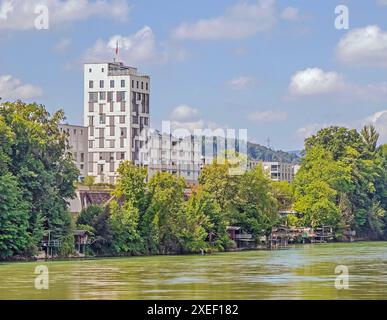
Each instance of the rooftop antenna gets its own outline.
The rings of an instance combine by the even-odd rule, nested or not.
[[[264,161],[269,162],[267,161],[272,161],[272,159],[269,159],[269,151],[271,148],[271,140],[269,136],[266,141],[267,145],[268,151],[266,154],[265,152]]]
[[[268,149],[271,149],[271,140],[269,136],[267,139],[267,141],[266,139]]]

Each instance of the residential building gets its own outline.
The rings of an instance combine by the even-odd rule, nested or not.
[[[193,136],[177,137],[167,134],[162,134],[157,131],[149,131],[143,144],[141,141],[142,146],[140,154],[140,163],[148,168],[148,178],[150,178],[157,172],[168,172],[172,174],[184,178],[189,183],[197,184],[201,168],[201,140],[197,139]]]
[[[289,183],[293,182],[296,173],[299,167],[299,165],[289,163],[279,162],[264,162],[257,160],[248,160],[248,170],[254,169],[257,165],[261,165],[264,171],[269,177],[273,181],[288,181]]]
[[[59,125],[59,130],[66,133],[68,141],[69,146],[68,147],[73,156],[74,160],[76,166],[80,172],[80,177],[78,178],[82,181],[87,175],[88,148],[88,144],[87,127],[64,124]]]
[[[150,117],[149,103],[150,99],[150,76],[139,74],[136,68],[126,66],[120,62],[112,63],[88,63],[84,65],[84,123],[88,130],[88,148],[89,154],[88,175],[96,177],[96,183],[114,183],[117,175],[116,171],[120,163],[126,159],[136,164],[140,164],[139,157],[141,131],[149,127]]]

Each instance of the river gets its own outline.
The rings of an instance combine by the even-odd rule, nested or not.
[[[274,251],[258,251],[223,253],[210,255],[145,257],[22,263],[0,263],[0,299],[223,299],[387,299],[387,242],[359,242],[357,243],[345,243],[302,245]],[[48,268],[48,290],[36,290],[35,285],[35,268],[41,264]],[[349,273],[347,289],[338,290],[335,286],[335,269],[338,265],[347,266]],[[339,284],[346,284],[340,280]]]

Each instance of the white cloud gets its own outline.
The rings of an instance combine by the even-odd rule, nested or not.
[[[274,24],[276,19],[275,16],[274,0],[257,0],[251,4],[244,2],[240,2],[233,6],[227,8],[224,14],[215,18],[203,19],[193,23],[183,23],[174,30],[172,34],[174,38],[182,40],[186,39],[197,40],[239,39],[248,37],[260,32],[270,29]]]
[[[268,110],[270,111],[265,111],[261,112],[261,111],[254,112],[248,115],[248,119],[252,122],[260,124],[270,123],[277,122],[282,122],[287,120],[288,116],[289,115],[285,112],[281,111],[276,111]]]
[[[185,129],[193,133],[195,129],[200,129],[204,130],[208,129],[215,130],[221,127],[217,123],[203,119],[203,118],[199,109],[188,106],[189,105],[182,104],[175,108],[171,113],[170,118],[171,122],[171,126],[173,130],[181,129]]]
[[[387,0],[378,0],[377,3],[378,5],[382,6],[386,6],[387,4]]]
[[[147,26],[145,26],[135,33],[127,36],[117,35],[112,36],[109,40],[105,41],[100,39],[96,42],[92,48],[88,49],[84,57],[84,60],[89,61],[101,61],[112,60],[115,55],[115,50],[118,42],[119,50],[119,58],[122,60],[129,61],[130,63],[147,62],[165,62],[167,56],[165,52],[159,52],[154,34],[151,28]]]
[[[292,76],[289,88],[290,94],[298,96],[307,96],[325,94],[329,93],[336,92],[341,89],[345,86],[344,81],[342,76],[335,72],[326,72],[318,68],[309,68],[298,72]]]
[[[37,5],[46,5],[49,11],[49,20],[50,26],[76,21],[86,20],[94,16],[105,18],[110,18],[116,20],[126,20],[130,8],[125,0],[112,0],[114,1],[102,0],[95,1],[87,0],[70,0],[66,1],[60,0],[3,0],[0,5],[0,29],[11,30],[26,30],[33,29],[35,20],[40,15],[34,12]]]
[[[171,119],[177,121],[184,121],[197,120],[200,116],[200,112],[198,109],[185,105],[180,105],[174,109],[171,115]]]
[[[383,143],[387,143],[387,110],[383,110],[378,112],[377,112],[365,120],[365,124],[370,124],[374,125],[380,135],[380,142]]]
[[[10,75],[0,75],[0,97],[4,100],[28,99],[35,98],[41,96],[43,92],[41,88],[34,86],[30,84],[22,84],[20,80],[15,78]]]
[[[5,20],[7,19],[9,14],[14,10],[13,4],[13,0],[6,0],[0,3],[0,18],[1,20]]]
[[[230,86],[235,89],[245,89],[252,86],[256,83],[256,79],[254,77],[246,76],[240,76],[233,79],[228,82],[229,86]]]
[[[281,15],[280,15],[282,19],[290,21],[296,21],[299,17],[299,11],[297,8],[291,7],[286,7],[281,13]]]
[[[358,101],[375,102],[385,101],[387,98],[387,82],[365,84],[359,84],[347,81],[344,76],[334,71],[326,72],[318,68],[310,68],[299,72],[298,72],[293,75],[290,81],[289,90],[290,96],[295,97],[321,96],[326,95],[331,98],[340,98],[341,103]]]
[[[337,47],[338,57],[343,61],[349,63],[358,63],[366,65],[374,65],[387,67],[387,33],[375,25],[371,25],[364,28],[354,29],[341,39]]]
[[[64,39],[60,39],[59,42],[54,45],[53,50],[57,52],[64,52],[71,46],[72,40],[69,38],[62,38]]]
[[[184,104],[176,107],[172,112],[170,118],[172,121],[172,125],[173,129],[187,129],[191,131],[197,129],[203,129],[205,126],[205,121],[201,117],[200,111],[197,109]]]

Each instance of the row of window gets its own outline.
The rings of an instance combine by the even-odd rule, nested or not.
[[[89,103],[95,103],[99,101],[97,100],[104,100],[102,101],[112,102],[114,98],[114,92],[111,91],[107,92],[103,92],[89,92]],[[119,102],[126,101],[126,91],[117,91],[116,94],[116,102]]]
[[[106,140],[103,138],[96,138],[96,140],[89,140],[88,145],[90,150],[91,149],[97,148],[101,149],[110,148],[110,149],[119,148],[125,148],[125,138],[121,137],[119,140]],[[132,141],[134,149],[138,150],[144,146],[143,142],[141,140],[141,142],[137,140]],[[120,144],[116,146],[116,141]],[[105,144],[106,141],[106,146]]]
[[[68,128],[65,130],[64,131],[61,127],[60,130],[62,133],[63,131],[67,132],[68,135],[70,135],[70,129]],[[73,134],[76,135],[77,135],[77,129],[73,129]],[[83,131],[81,128],[79,132],[81,136],[82,134],[83,136]]]
[[[97,103],[99,99],[100,100],[109,102],[113,102],[114,100],[114,92],[112,91],[104,92],[106,91],[102,91],[100,92],[89,92],[89,103]],[[136,103],[141,103],[144,105],[148,105],[149,103],[149,96],[148,94],[144,94],[133,92],[133,102]],[[127,100],[126,97],[126,91],[117,91],[116,94],[116,102],[123,102]]]
[[[133,90],[135,88],[143,90],[145,86],[145,90],[149,91],[149,84],[148,82],[138,81],[132,80],[132,86]],[[105,82],[104,80],[100,80],[99,83],[99,88],[103,89],[104,87],[105,89]],[[94,89],[94,82],[93,80],[89,80],[89,89]],[[109,82],[110,88],[115,88],[115,80],[110,80]],[[126,81],[124,80],[120,80],[120,86],[121,88],[125,88],[126,84]]]
[[[101,114],[98,116],[99,120],[99,124],[106,124],[108,118],[108,125],[110,126],[114,126],[115,124],[115,117],[119,118],[118,119],[119,124],[125,124],[126,122],[126,116],[108,116],[105,114]],[[145,117],[132,116],[132,123],[135,124],[139,124],[142,126],[148,126],[149,124],[149,118]],[[94,126],[95,124],[94,120],[95,116],[89,116],[89,126]]]

